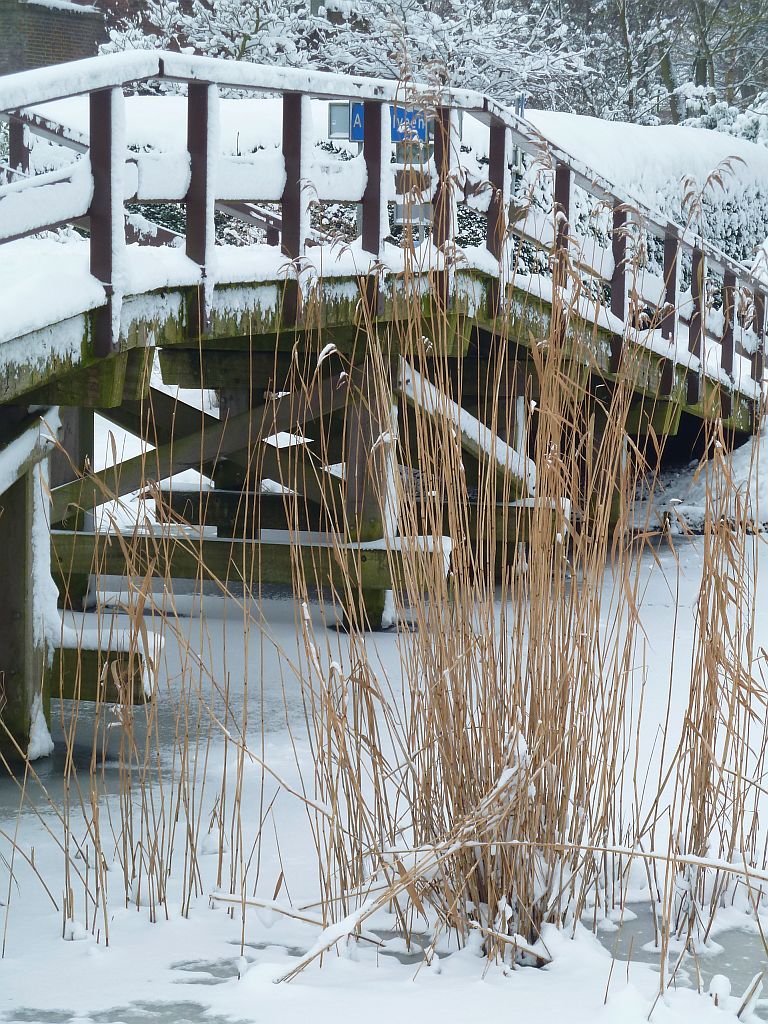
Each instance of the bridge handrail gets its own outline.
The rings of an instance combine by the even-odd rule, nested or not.
[[[500,259],[506,226],[506,165],[510,143],[530,154],[547,153],[554,171],[555,247],[564,251],[569,244],[572,188],[575,184],[611,207],[613,212],[611,294],[611,311],[623,324],[628,322],[627,283],[627,231],[632,218],[640,220],[644,229],[664,240],[665,311],[661,320],[662,337],[673,340],[679,317],[676,311],[681,251],[692,254],[692,314],[689,331],[690,365],[699,361],[706,330],[706,286],[708,265],[722,271],[724,315],[721,370],[732,379],[737,290],[741,285],[752,294],[752,329],[758,340],[751,375],[758,384],[763,379],[766,305],[765,286],[747,269],[688,227],[678,226],[614,186],[492,99],[476,91],[257,64],[163,51],[135,50],[0,77],[0,115],[21,127],[14,114],[42,103],[83,94],[90,96],[92,129],[89,139],[93,188],[89,211],[91,219],[91,271],[110,289],[117,224],[122,231],[122,218],[114,217],[114,202],[122,203],[123,169],[113,167],[114,140],[120,137],[123,87],[150,80],[165,80],[188,85],[190,181],[185,199],[188,213],[187,254],[204,269],[211,240],[215,195],[211,194],[209,158],[210,106],[219,87],[283,95],[283,155],[287,175],[283,192],[283,250],[291,259],[300,256],[306,235],[305,200],[302,196],[302,101],[311,97],[357,100],[366,104],[364,155],[368,173],[363,197],[363,248],[377,257],[383,240],[381,178],[383,168],[382,103],[425,104],[436,115],[433,241],[440,247],[451,240],[451,111],[462,111],[490,126],[489,182],[493,191],[487,217],[487,248]],[[0,229],[0,238],[17,237]]]
[[[401,82],[306,69],[273,66],[164,51],[136,50],[97,56],[50,67],[34,69],[0,77],[0,112],[7,113],[43,103],[89,93],[105,88],[131,85],[143,80],[162,79],[183,83],[198,82],[227,88],[270,93],[296,92],[322,98],[415,103],[419,100],[462,111],[488,123],[492,120],[510,129],[516,146],[531,155],[539,155],[545,146],[553,161],[570,166],[574,183],[600,200],[621,202],[641,217],[645,227],[662,239],[668,230],[676,230],[681,244],[688,249],[701,248],[723,270],[730,269],[742,276],[748,273],[743,266],[688,227],[673,224],[660,213],[609,182],[489,96],[472,90],[433,86],[417,82]]]

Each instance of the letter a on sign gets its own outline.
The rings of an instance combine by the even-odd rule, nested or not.
[[[364,108],[363,103],[357,102],[351,104],[350,123],[350,140],[360,142],[364,141]]]

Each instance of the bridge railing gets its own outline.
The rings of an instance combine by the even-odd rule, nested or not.
[[[89,219],[90,273],[102,283],[109,301],[96,345],[106,355],[117,343],[112,312],[126,243],[125,202],[183,202],[186,212],[185,252],[205,281],[212,263],[217,203],[281,203],[280,244],[287,261],[301,258],[310,234],[309,203],[314,198],[360,203],[360,244],[373,263],[380,258],[389,229],[388,203],[396,197],[387,105],[397,103],[428,108],[434,122],[434,153],[422,184],[432,204],[431,242],[444,252],[455,243],[456,166],[457,160],[456,113],[482,121],[488,131],[486,250],[501,266],[509,236],[538,241],[519,224],[510,224],[510,159],[513,147],[540,158],[544,146],[553,179],[552,231],[547,247],[557,259],[570,251],[576,266],[580,258],[571,226],[574,187],[581,188],[610,210],[610,250],[602,270],[583,254],[584,263],[610,294],[608,305],[616,338],[612,358],[617,368],[625,335],[637,325],[638,308],[649,301],[637,286],[629,254],[632,225],[639,225],[663,244],[663,272],[649,303],[655,307],[654,325],[670,350],[670,363],[681,362],[688,367],[688,402],[700,401],[703,375],[713,375],[725,385],[734,384],[734,357],[750,359],[751,397],[758,397],[764,374],[766,315],[765,287],[749,271],[689,228],[673,224],[601,178],[492,99],[478,93],[312,71],[270,67],[173,53],[134,51],[6,76],[0,80],[0,113],[10,124],[10,162],[18,174],[0,189],[0,261],[4,244],[37,231]],[[126,152],[125,91],[145,81],[183,83],[187,89],[186,156]],[[245,156],[221,155],[218,99],[222,90],[282,96],[282,134],[279,154],[255,153]],[[313,159],[309,103],[312,98],[358,101],[364,105],[362,154],[339,176]],[[24,134],[31,129],[70,147],[80,154],[70,166],[47,175],[30,175]],[[86,140],[45,123],[34,106],[85,93],[89,100],[89,132]],[[710,290],[717,275],[722,314],[712,316]],[[682,291],[682,263],[689,263],[690,293]],[[717,367],[705,356],[709,341],[718,347]],[[495,297],[501,314],[505,288],[499,287]],[[747,391],[742,374],[737,374],[736,388]],[[681,357],[679,341],[687,336],[687,346]]]

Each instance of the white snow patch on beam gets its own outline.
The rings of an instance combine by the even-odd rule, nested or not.
[[[536,472],[534,462],[514,449],[468,412],[455,403],[401,358],[400,365],[400,383],[403,395],[429,415],[445,417],[452,426],[475,447],[475,445],[501,468],[524,482],[531,493],[535,490]]]

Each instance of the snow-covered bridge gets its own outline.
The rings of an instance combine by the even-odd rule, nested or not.
[[[309,425],[344,414],[333,450],[314,451],[315,473],[304,473],[305,529],[322,528],[322,491],[315,471],[342,462],[346,515],[341,547],[313,566],[320,584],[352,572],[371,620],[380,620],[392,574],[399,527],[386,480],[395,469],[393,403],[372,398],[371,365],[383,357],[395,367],[393,399],[453,420],[467,454],[503,478],[509,500],[532,500],[536,472],[525,449],[523,398],[537,389],[531,349],[557,330],[571,347],[571,367],[586,392],[631,372],[636,397],[626,429],[635,435],[676,433],[681,421],[718,418],[736,434],[753,431],[759,418],[765,335],[765,287],[744,267],[682,225],[669,223],[486,96],[462,91],[214,60],[180,54],[136,51],[0,78],[0,112],[9,125],[9,159],[0,196],[0,571],[15,582],[0,593],[0,661],[9,731],[22,751],[49,696],[51,669],[45,670],[45,649],[58,648],[56,684],[74,693],[49,583],[47,522],[52,522],[53,567],[68,601],[79,597],[95,557],[107,573],[125,572],[125,554],[87,526],[84,512],[148,484],[143,455],[94,474],[90,461],[94,410],[155,446],[150,479],[163,480],[192,467],[217,482],[213,497],[155,491],[159,509],[193,512],[229,538],[243,534],[237,511],[257,447],[262,478],[285,479],[285,453],[265,438],[292,434],[291,457],[312,458]],[[148,538],[137,565],[172,576],[228,575],[246,547],[258,544],[262,581],[291,583],[293,555],[284,541],[268,541],[262,531],[289,526],[280,496],[258,494],[256,532],[237,542],[206,536],[203,556],[180,544],[160,557]],[[424,345],[419,373],[392,344],[378,345],[383,328],[416,318]],[[362,126],[360,143],[327,139],[328,102],[356,104]],[[220,416],[168,396],[167,385],[220,391]],[[49,515],[34,474],[62,420],[61,447],[52,467]],[[411,126],[394,142],[390,109],[416,112],[431,129],[423,139]],[[449,398],[429,379],[436,360],[448,364],[464,387]],[[523,152],[538,166],[526,203],[512,190]],[[94,651],[94,666],[77,668],[77,691],[95,697],[103,652]],[[501,352],[509,371],[492,394],[480,366]],[[512,430],[492,430],[489,408],[509,405]],[[180,210],[174,227],[159,226],[150,208]],[[221,227],[236,221],[250,233],[236,245]],[[346,207],[351,227],[343,241],[334,230]],[[297,388],[297,352],[310,372]],[[151,376],[157,351],[164,385]],[[330,228],[321,211],[336,204]],[[132,651],[127,675],[138,675]]]

